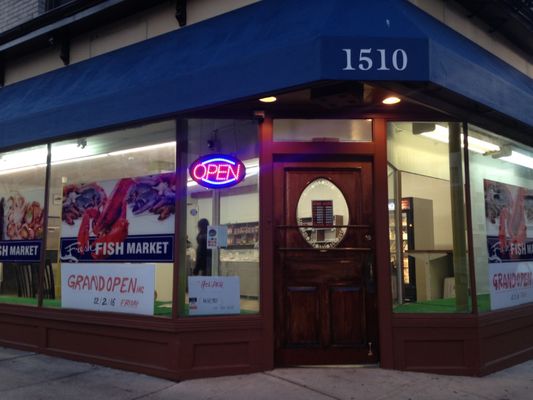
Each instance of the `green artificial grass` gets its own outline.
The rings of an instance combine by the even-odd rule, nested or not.
[[[394,313],[456,313],[455,304],[455,298],[448,298],[444,299],[436,299],[422,302],[410,303],[405,303],[394,307]],[[37,299],[12,296],[0,296],[0,303],[23,305],[37,306]],[[156,301],[154,305],[154,316],[160,316],[171,317],[172,311],[171,302]],[[486,312],[490,311],[490,294],[483,294],[477,296],[478,304],[478,309],[480,313]],[[43,307],[61,308],[61,301],[58,299],[43,299]],[[241,309],[240,314],[256,314],[256,311]],[[185,308],[182,316],[189,316],[188,304],[185,304]],[[472,308],[469,305],[469,310]]]
[[[0,296],[0,303],[33,306],[37,306],[37,298],[31,298],[12,296]],[[154,315],[159,316],[170,317],[172,314],[172,303],[170,302],[155,301],[154,308]],[[61,299],[43,299],[43,306],[53,308],[61,308]],[[256,311],[245,310],[241,310],[241,314],[256,314]],[[183,316],[188,316],[188,303],[185,306],[185,312]]]
[[[394,307],[394,312],[397,313],[456,313],[455,298],[447,298],[445,299],[437,299],[412,303],[405,303]],[[490,295],[488,294],[477,295],[478,307],[478,311],[481,313],[490,311]],[[469,313],[471,309],[471,304],[469,304]]]
[[[0,296],[0,303],[14,304],[19,305],[26,305],[37,306],[37,298],[30,298],[11,296]],[[60,307],[60,300],[50,299],[44,299],[42,304],[46,307]]]
[[[258,314],[258,311],[242,309],[241,308],[240,313],[241,315]],[[190,316],[189,315],[189,305],[187,304],[184,305],[184,310],[181,316],[186,317]],[[209,315],[194,315],[191,317],[204,317]],[[234,314],[216,314],[219,315],[236,315]]]

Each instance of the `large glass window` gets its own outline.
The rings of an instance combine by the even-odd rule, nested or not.
[[[204,315],[257,313],[259,309],[259,199],[258,180],[259,174],[258,131],[256,121],[243,120],[191,119],[186,122],[186,137],[187,148],[182,157],[184,165],[182,169],[187,171],[186,207],[184,250],[181,255],[181,308],[181,315]],[[239,174],[245,171],[244,180]]]
[[[47,146],[39,146],[0,154],[0,302],[37,305],[38,280],[40,260],[43,249],[42,242],[44,234],[44,210]]]
[[[468,133],[469,149],[470,185],[472,204],[473,248],[475,259],[476,287],[478,295],[478,305],[481,312],[514,306],[533,301],[533,149],[477,127],[469,125]]]
[[[463,170],[460,125],[456,123],[435,123],[396,122],[388,124],[389,200],[389,214],[391,279],[395,312],[464,312],[470,309],[469,293],[466,230],[463,185]]]
[[[170,316],[172,309],[174,242],[176,187],[175,162],[176,158],[175,121],[169,121],[88,137],[54,143],[51,149],[51,169],[47,252],[51,261],[49,267],[55,302],[47,304],[59,307],[150,315]]]

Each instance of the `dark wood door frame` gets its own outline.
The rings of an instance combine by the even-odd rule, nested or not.
[[[270,361],[274,365],[275,324],[274,315],[274,237],[275,233],[274,220],[274,196],[272,190],[274,183],[274,177],[272,168],[274,161],[286,159],[295,160],[300,156],[315,155],[317,160],[325,160],[333,157],[338,160],[361,157],[373,161],[374,230],[375,234],[375,268],[378,297],[378,318],[380,365],[385,368],[393,368],[392,306],[390,274],[389,268],[388,217],[386,127],[386,120],[382,118],[373,118],[373,141],[358,143],[315,143],[311,142],[301,143],[287,143],[273,142],[273,126],[272,119],[268,114],[260,127],[260,158],[262,167],[260,176],[261,226],[261,295],[263,300],[261,306],[266,328],[267,342],[271,346],[267,352],[272,355]]]

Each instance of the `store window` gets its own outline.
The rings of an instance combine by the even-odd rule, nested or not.
[[[389,217],[391,282],[395,312],[419,313],[448,312],[466,312],[470,310],[466,231],[466,220],[464,204],[464,190],[460,124],[448,123],[392,122],[388,124],[388,149]]]
[[[51,147],[51,166],[47,253],[51,255],[47,267],[51,272],[51,291],[56,299],[46,305],[57,307],[162,316],[171,316],[174,278],[173,274],[176,186],[175,162],[176,158],[175,121],[167,121],[109,133],[53,143]]]
[[[477,127],[469,125],[468,130],[469,152],[470,185],[472,204],[473,247],[475,263],[476,287],[478,295],[478,309],[482,312],[515,306],[533,301],[533,149]]]
[[[0,154],[0,302],[6,303],[36,305],[37,301],[40,262],[43,250],[45,185],[47,152],[47,146],[38,146]]]
[[[366,119],[357,120],[353,119],[331,119],[327,120],[323,119],[274,119],[273,123],[274,141],[279,142],[323,141],[352,142],[361,142],[372,141],[372,119]]]
[[[181,315],[189,316],[257,313],[259,309],[259,174],[258,131],[256,121],[247,120],[191,119],[186,121],[183,136],[187,146],[182,156],[183,170],[187,171],[185,234],[181,239],[184,250],[181,255]]]

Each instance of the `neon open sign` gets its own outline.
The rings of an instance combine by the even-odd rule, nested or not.
[[[189,169],[189,173],[192,179],[200,185],[209,188],[224,188],[233,186],[244,180],[246,173],[246,169],[241,160],[229,155],[215,154],[211,154],[199,158],[190,165]]]

